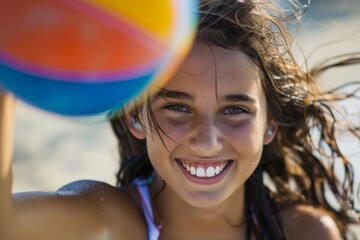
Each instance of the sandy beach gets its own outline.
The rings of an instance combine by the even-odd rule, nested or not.
[[[81,179],[92,179],[104,181],[110,184],[115,184],[115,175],[119,166],[119,161],[117,151],[117,143],[107,122],[97,123],[89,123],[76,121],[44,112],[18,101],[16,115],[15,142],[14,165],[13,163],[14,177],[13,192],[34,190],[52,191],[67,183]],[[360,1],[356,0],[348,1],[315,1],[303,18],[303,25],[299,27],[296,39],[300,46],[309,66],[313,65],[321,59],[342,53],[360,51]],[[332,71],[322,77],[320,82],[323,89],[329,89],[343,83],[351,81],[360,81],[360,66],[350,67],[340,71]],[[344,139],[340,146],[348,153],[356,171],[360,170],[360,145],[353,139]],[[355,109],[360,109],[359,100],[358,103],[352,103],[348,106],[349,116],[359,123],[359,116],[351,116]],[[304,62],[300,50],[296,49],[296,55],[300,62]],[[360,237],[360,228],[355,228],[356,234]],[[360,171],[355,180],[360,183]]]

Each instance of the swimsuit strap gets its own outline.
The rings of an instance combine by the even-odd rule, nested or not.
[[[158,240],[160,233],[161,226],[156,226],[154,222],[154,215],[152,210],[152,206],[149,192],[148,187],[148,181],[145,179],[143,179],[138,178],[133,181],[133,183],[137,188],[137,190],[140,196],[141,205],[147,225],[148,231],[148,240]]]

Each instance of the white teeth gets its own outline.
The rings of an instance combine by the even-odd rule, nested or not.
[[[230,161],[225,161],[227,162],[220,163],[216,166],[212,166],[204,167],[204,165],[195,167],[190,164],[192,163],[187,163],[183,162],[182,164],[183,166],[191,175],[203,178],[208,177],[213,177],[221,173],[228,163]]]
[[[205,169],[201,167],[198,167],[196,170],[196,176],[199,177],[205,177]]]
[[[206,170],[206,177],[213,177],[215,175],[215,171],[213,167],[208,167]]]
[[[197,171],[196,170],[194,167],[190,167],[190,173],[193,175],[195,175]]]

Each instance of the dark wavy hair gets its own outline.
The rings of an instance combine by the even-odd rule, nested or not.
[[[322,208],[334,218],[344,239],[349,239],[348,224],[359,221],[359,216],[354,204],[354,179],[352,166],[337,144],[336,130],[345,125],[339,125],[339,109],[334,108],[336,102],[351,98],[358,98],[355,91],[351,93],[340,92],[346,85],[330,91],[322,92],[317,85],[317,78],[328,68],[360,63],[360,58],[356,55],[345,55],[340,58],[334,57],[311,70],[303,69],[295,60],[290,49],[293,41],[284,24],[298,14],[296,9],[292,15],[287,15],[273,5],[272,1],[202,0],[198,9],[199,19],[196,37],[196,41],[221,48],[243,51],[258,66],[262,74],[262,86],[266,95],[268,114],[279,126],[275,137],[271,144],[265,145],[259,166],[245,184],[248,228],[247,239],[253,232],[257,239],[285,239],[281,221],[277,214],[280,209],[289,205],[300,203]],[[127,127],[123,116],[119,114],[110,120],[118,140],[121,159],[121,166],[117,176],[119,186],[130,184],[135,177],[150,177],[154,170],[147,154],[146,142],[133,137]],[[147,108],[147,115],[154,129],[158,132],[162,129],[157,123],[151,108],[151,102],[148,100],[135,108],[138,113],[143,106]],[[359,126],[347,124],[342,130],[360,139],[360,131]],[[334,173],[334,165],[340,163],[344,172],[341,178]],[[333,195],[339,204],[335,207],[329,200],[326,193]],[[353,83],[356,87],[360,83]],[[298,12],[303,10],[300,6]]]

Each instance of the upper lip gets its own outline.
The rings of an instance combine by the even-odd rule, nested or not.
[[[177,160],[181,162],[188,163],[192,163],[209,164],[220,163],[222,162],[231,161],[231,159],[210,159],[206,158],[202,159],[198,158],[174,158]]]

